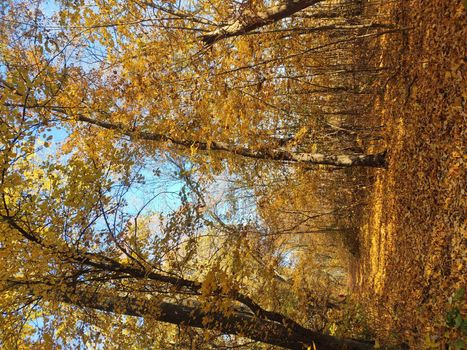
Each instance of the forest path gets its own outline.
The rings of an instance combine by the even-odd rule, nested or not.
[[[382,116],[381,124],[386,125],[386,140],[389,153],[388,171],[378,171],[373,191],[370,195],[368,211],[361,229],[361,261],[354,279],[371,311],[369,317],[378,337],[386,341],[407,342],[414,348],[421,349],[448,344],[460,343],[463,335],[459,325],[450,321],[450,317],[466,317],[465,294],[462,301],[461,290],[466,284],[466,218],[465,173],[467,161],[465,100],[467,96],[465,57],[467,31],[466,26],[466,9],[461,1],[437,1],[423,2],[413,0],[390,2],[380,8],[382,15],[391,17],[402,28],[410,28],[397,35],[385,36],[380,40],[385,49],[382,65],[396,69],[397,73],[389,77],[384,86],[385,90],[375,112]]]

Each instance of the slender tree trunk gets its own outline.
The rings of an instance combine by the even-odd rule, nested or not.
[[[297,153],[282,149],[267,148],[255,149],[245,146],[234,145],[224,142],[213,141],[209,142],[203,141],[184,139],[178,139],[162,134],[132,130],[122,125],[94,119],[81,115],[77,116],[78,121],[84,122],[108,129],[118,131],[130,137],[147,141],[166,142],[185,148],[195,148],[202,151],[222,151],[238,155],[249,158],[305,164],[308,165],[330,165],[342,167],[360,166],[375,167],[385,167],[387,163],[385,162],[386,152],[375,154],[351,154],[329,155],[318,153]]]
[[[375,154],[347,154],[333,155],[317,153],[296,153],[280,148],[274,148],[264,147],[260,149],[254,149],[250,147],[231,144],[226,142],[212,141],[205,141],[186,139],[178,139],[167,135],[137,130],[135,127],[128,127],[120,123],[114,123],[88,117],[81,114],[73,117],[76,120],[101,127],[107,129],[117,131],[134,139],[159,142],[169,142],[177,146],[184,148],[194,148],[203,151],[222,151],[250,158],[277,161],[296,163],[300,163],[308,165],[328,165],[344,167],[360,166],[386,168],[386,151]],[[51,109],[68,117],[68,112],[59,106]],[[26,108],[37,108],[41,106],[22,106]]]
[[[263,11],[243,16],[234,22],[220,27],[200,37],[206,45],[211,45],[223,39],[230,37],[238,36],[288,17],[323,0],[285,0],[283,3],[270,7]]]

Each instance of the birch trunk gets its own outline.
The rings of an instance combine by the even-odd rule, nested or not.
[[[121,132],[123,134],[135,139],[159,142],[168,142],[183,148],[193,148],[203,151],[222,151],[249,158],[304,164],[307,165],[329,165],[341,167],[363,166],[370,167],[386,167],[386,152],[374,154],[345,154],[333,155],[317,153],[297,153],[282,149],[269,148],[253,149],[247,146],[235,145],[224,142],[212,141],[208,142],[204,141],[184,139],[178,139],[162,134],[132,130],[122,125],[94,119],[81,115],[76,118],[80,121],[95,125],[104,128]]]
[[[287,0],[282,3],[275,6],[270,7],[263,11],[248,15],[243,16],[232,23],[222,26],[212,31],[201,36],[202,41],[207,45],[211,45],[223,39],[230,37],[238,36],[288,17],[323,0]]]

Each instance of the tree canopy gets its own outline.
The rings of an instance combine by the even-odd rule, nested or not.
[[[288,207],[286,194],[279,195],[280,178],[307,177],[309,168],[326,172],[351,167],[385,167],[385,153],[354,147],[375,130],[355,123],[370,93],[358,78],[371,79],[381,69],[355,63],[352,53],[355,42],[393,31],[387,24],[355,22],[353,2],[343,4],[312,0],[259,1],[99,1],[29,1],[11,0],[0,3],[0,130],[1,144],[0,215],[1,295],[0,344],[6,348],[79,348],[103,346],[113,348],[198,348],[202,346],[259,346],[251,340],[292,349],[372,349],[371,343],[336,337],[295,318],[294,284],[282,275],[287,268],[289,242],[273,238],[287,233],[287,218],[280,224],[275,221]],[[276,193],[270,193],[260,185],[277,181]],[[313,215],[293,227],[302,229]],[[334,226],[315,231],[332,232]]]

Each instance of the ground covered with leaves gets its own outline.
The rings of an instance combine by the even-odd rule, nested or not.
[[[368,208],[362,227],[361,241],[362,247],[359,270],[356,277],[358,288],[369,309],[369,321],[381,343],[407,343],[414,349],[437,348],[465,348],[466,325],[465,288],[466,237],[465,170],[466,161],[465,66],[466,10],[462,1],[399,1],[387,3],[379,9],[379,15],[392,18],[401,29],[401,33],[388,35],[380,39],[384,51],[381,58],[381,66],[396,68],[396,74],[389,75],[383,86],[384,92],[376,105],[375,114],[379,114],[387,132],[385,138],[389,152],[388,170],[378,172]]]

